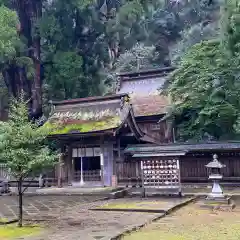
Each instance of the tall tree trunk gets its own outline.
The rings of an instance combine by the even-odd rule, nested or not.
[[[31,52],[31,58],[33,59],[35,70],[34,81],[32,87],[32,112],[33,116],[37,118],[41,116],[42,114],[42,92],[41,71],[41,62],[40,57],[41,49],[40,38],[39,33],[37,27],[37,22],[42,16],[42,0],[32,0],[31,4],[29,4],[30,19],[32,27],[35,31],[34,37],[33,35],[32,38],[32,45],[33,49]]]
[[[20,178],[18,182],[18,192],[19,208],[18,224],[19,227],[22,227],[23,217],[23,199],[22,184],[22,178]]]
[[[32,87],[32,112],[34,116],[39,117],[42,115],[42,91],[41,72],[40,53],[40,38],[34,41],[34,52],[33,56],[35,71],[34,81]]]
[[[31,114],[33,118],[39,118],[42,114],[42,90],[41,73],[41,69],[40,48],[41,50],[39,32],[37,28],[37,24],[38,20],[42,17],[42,0],[14,0],[14,7],[17,11],[19,17],[20,23],[20,31],[22,35],[26,38],[29,51],[28,50],[28,55],[33,61],[35,70],[34,79],[31,85],[31,110],[32,114]]]

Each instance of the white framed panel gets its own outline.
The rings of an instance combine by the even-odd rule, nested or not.
[[[100,165],[103,166],[104,164],[104,156],[102,152],[100,154]]]
[[[93,149],[94,148],[86,148],[86,152],[85,156],[88,157],[93,157],[94,156]]]
[[[84,157],[85,155],[85,148],[78,148],[78,157]]]
[[[78,157],[78,149],[77,148],[73,148],[72,151],[72,156],[73,158]]]

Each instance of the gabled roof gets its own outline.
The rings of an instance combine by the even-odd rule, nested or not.
[[[127,112],[123,113],[122,108],[122,99],[128,95],[126,94],[119,94],[115,95],[100,97],[93,97],[81,99],[66,100],[61,102],[54,102],[54,109],[51,114],[46,124],[57,126],[57,130],[52,133],[52,135],[71,134],[75,133],[79,134],[118,129],[125,120],[128,114]]]
[[[147,116],[160,115],[165,114],[167,110],[166,110],[169,105],[169,101],[168,101],[167,97],[159,95],[150,95],[148,96],[135,96],[137,97],[132,96],[131,101],[134,111],[134,115],[138,117],[143,116]]]
[[[137,78],[149,78],[151,76],[155,76],[153,77],[159,76],[163,76],[170,72],[171,72],[176,69],[173,67],[163,67],[165,68],[152,69],[146,70],[142,70],[134,72],[130,72],[120,73],[116,74],[120,77],[121,77],[121,80],[125,80]]]
[[[57,128],[51,134],[51,136],[78,135],[89,135],[93,134],[95,135],[107,133],[110,133],[114,135],[119,132],[122,126],[126,123],[130,128],[135,137],[140,140],[152,143],[154,143],[157,141],[149,136],[145,133],[137,126],[131,104],[129,104],[129,96],[126,94],[118,94],[114,95],[100,97],[94,97],[79,99],[67,100],[59,102],[54,102],[54,108],[48,120],[45,124]]]
[[[123,97],[127,96],[127,93],[119,93],[121,94],[117,94],[102,96],[96,96],[92,97],[80,98],[73,99],[60,101],[53,101],[52,104],[55,105],[62,105],[75,104],[79,103],[82,104],[87,103],[98,102],[110,100],[121,99]]]
[[[165,114],[167,112],[167,108],[170,104],[168,97],[160,94],[160,89],[164,84],[166,82],[167,76],[170,72],[175,69],[171,67],[159,69],[143,71],[132,73],[126,73],[118,75],[118,86],[116,92],[121,94],[125,93],[129,94],[131,98],[131,102],[133,106],[134,113],[136,117],[141,116],[149,116]]]

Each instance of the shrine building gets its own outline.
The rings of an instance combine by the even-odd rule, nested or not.
[[[63,164],[62,178],[70,184],[81,180],[81,170],[84,182],[98,183],[107,186],[111,186],[112,176],[116,175],[120,165],[125,162],[124,149],[130,144],[158,144],[172,141],[171,130],[165,122],[158,124],[159,119],[165,114],[168,103],[168,99],[164,96],[159,95],[158,89],[162,86],[168,73],[172,71],[172,68],[165,68],[165,69],[143,72],[124,74],[118,76],[118,87],[115,94],[101,97],[92,97],[61,101],[62,102],[53,102],[53,108],[49,118],[46,124],[57,126],[57,130],[51,133],[50,138],[57,139],[61,142],[64,155]]]
[[[148,177],[153,179],[145,183],[154,186],[168,184],[173,187],[181,182],[208,182],[208,174],[205,166],[211,159],[213,153],[219,154],[219,160],[228,166],[224,171],[228,181],[240,181],[240,166],[239,161],[240,143],[236,142],[232,143],[190,144],[174,143],[174,130],[171,124],[166,120],[160,121],[165,115],[170,104],[169,99],[161,93],[161,88],[169,75],[174,69],[170,67],[161,69],[120,74],[118,76],[116,94],[104,96],[83,98],[54,102],[50,116],[46,124],[57,127],[50,135],[50,139],[56,139],[61,143],[62,155],[56,173],[63,183],[71,185],[77,184],[86,185],[112,186],[115,178],[120,185],[128,182],[137,183],[144,183],[144,171]],[[151,169],[145,172],[144,168]]]

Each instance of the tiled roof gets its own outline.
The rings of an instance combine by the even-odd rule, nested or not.
[[[136,95],[131,97],[131,102],[133,106],[134,114],[136,117],[141,116],[148,116],[165,114],[168,106],[169,106],[169,102],[167,97],[160,95],[155,95],[141,96]]]

